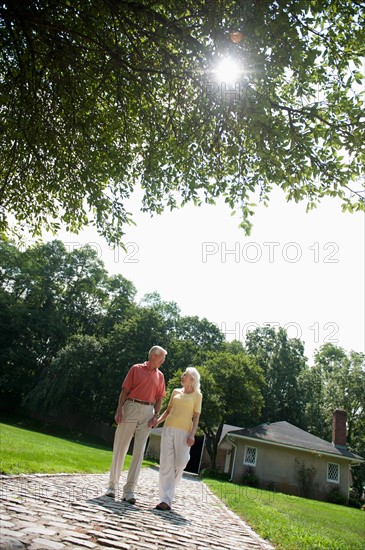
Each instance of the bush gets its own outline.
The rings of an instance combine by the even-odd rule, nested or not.
[[[350,495],[349,499],[348,506],[354,508],[361,509],[362,504],[360,500]]]
[[[278,483],[273,481],[268,481],[265,485],[265,487],[264,487],[267,491],[276,492]]]
[[[215,479],[223,481],[229,481],[230,479],[230,475],[229,473],[225,473],[219,470],[211,468],[209,469],[210,468],[201,470],[200,475],[201,478],[206,478]]]
[[[362,504],[359,493],[357,489],[352,487],[350,490],[348,506],[350,507],[357,508],[361,509]]]
[[[258,487],[259,485],[259,480],[257,476],[253,467],[249,466],[247,466],[246,468],[245,466],[241,479],[241,483],[246,486],[253,487]]]
[[[299,483],[300,491],[300,496],[307,498],[313,498],[315,489],[314,485],[314,481],[316,474],[316,468],[313,466],[306,467],[304,463],[300,463],[298,459],[295,459],[295,461]]]
[[[346,505],[347,501],[346,497],[342,491],[337,487],[333,487],[327,494],[326,499],[326,501],[333,504]]]

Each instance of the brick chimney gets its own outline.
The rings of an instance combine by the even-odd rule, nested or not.
[[[333,412],[332,427],[332,444],[337,447],[346,447],[346,411],[342,409],[337,409]]]

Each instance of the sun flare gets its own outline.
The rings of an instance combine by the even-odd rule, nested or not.
[[[240,71],[238,64],[233,60],[229,58],[226,58],[221,60],[216,69],[215,72],[217,79],[221,82],[231,83],[237,81],[238,77],[239,77]]]

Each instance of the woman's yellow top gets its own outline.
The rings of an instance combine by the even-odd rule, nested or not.
[[[178,389],[174,389],[171,395],[168,406],[172,407],[165,421],[164,426],[183,430],[187,432],[190,432],[192,428],[192,418],[194,413],[201,413],[202,397],[202,393],[195,391],[189,394],[184,393],[183,388]]]

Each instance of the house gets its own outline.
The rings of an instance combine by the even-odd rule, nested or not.
[[[260,487],[272,489],[288,494],[303,496],[320,500],[325,500],[331,489],[337,488],[348,498],[351,481],[351,466],[363,462],[363,458],[349,451],[346,446],[346,412],[338,409],[333,412],[332,433],[332,444],[309,433],[285,421],[263,424],[252,428],[235,430],[227,432],[222,441],[221,447],[224,445],[226,456],[220,459],[220,467],[230,473],[230,479],[235,482],[241,482],[244,472],[253,473],[258,479]]]
[[[216,464],[216,468],[226,473],[230,471],[232,444],[227,440],[226,436],[228,432],[239,430],[241,429],[240,427],[227,424],[223,424],[222,431],[217,447]],[[205,448],[204,450],[202,461],[202,466],[209,468],[211,460]]]

